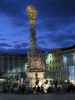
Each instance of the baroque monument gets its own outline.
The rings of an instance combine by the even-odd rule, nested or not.
[[[27,70],[27,77],[30,81],[31,85],[32,84],[37,80],[39,80],[44,79],[45,74],[44,76],[45,72],[45,63],[42,51],[38,49],[37,50],[36,43],[36,29],[35,31],[36,26],[37,12],[37,11],[34,6],[30,5],[28,7],[27,5],[26,11],[29,19],[30,25],[30,48],[28,52],[27,51],[28,61],[29,66]]]

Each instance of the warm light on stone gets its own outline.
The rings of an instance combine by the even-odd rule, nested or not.
[[[30,46],[30,52],[29,50],[27,54],[28,58],[28,61],[29,67],[27,71],[27,77],[29,80],[29,86],[33,86],[31,85],[36,83],[35,82],[38,80],[44,79],[45,69],[45,63],[43,58],[43,54],[40,50],[36,49],[36,33],[35,28],[37,15],[37,11],[33,5],[29,5],[29,7],[28,5],[26,9],[30,24],[30,30],[31,34],[30,35],[30,41],[31,39],[30,43],[31,41]]]
[[[30,5],[28,6],[27,6],[26,10],[31,24],[34,25],[36,22],[37,12],[34,6]]]

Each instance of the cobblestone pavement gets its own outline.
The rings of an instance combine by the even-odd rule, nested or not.
[[[8,94],[0,94],[0,100],[75,100],[75,94],[52,94],[40,95],[42,94],[36,95],[22,95]]]

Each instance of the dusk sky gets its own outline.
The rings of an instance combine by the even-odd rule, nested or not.
[[[49,49],[54,48],[68,47],[74,45],[75,45],[75,0],[0,0],[0,50],[4,50],[9,52],[9,51],[13,50],[17,51],[19,50],[21,51],[26,49],[29,48],[29,33],[30,35],[29,27],[30,29],[28,18],[25,10],[28,5],[33,4],[36,8],[38,11],[38,15],[36,25],[37,43],[37,47],[40,48],[45,48]]]

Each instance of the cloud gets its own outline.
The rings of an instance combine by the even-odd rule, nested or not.
[[[5,48],[9,47],[11,47],[13,46],[7,43],[0,43],[0,47],[7,47]]]
[[[6,41],[6,39],[1,37],[0,36],[0,41]]]
[[[44,48],[44,47],[49,48],[65,47],[69,46],[73,44],[75,44],[75,4],[74,6],[75,2],[74,0],[68,0],[68,3],[67,0],[40,0],[38,3],[38,0],[2,0],[0,3],[0,44],[1,42],[0,47],[4,47],[10,49],[10,48],[19,49],[24,49],[28,47],[29,45],[29,41],[30,29],[29,20],[25,11],[26,6],[29,4],[33,4],[36,8],[38,10],[37,13],[38,13],[36,25],[37,43],[37,45]]]
[[[21,49],[24,48],[24,49],[28,47],[28,43],[23,42],[21,43],[17,43],[14,45],[15,46],[13,47],[19,49],[17,48]]]

